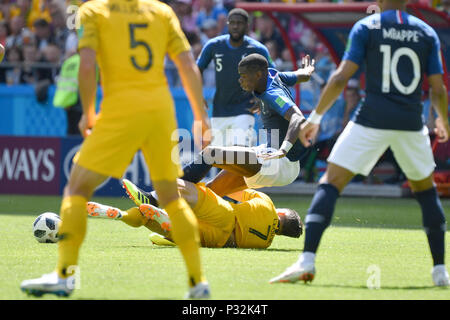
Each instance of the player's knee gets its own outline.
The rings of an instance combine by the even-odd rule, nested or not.
[[[327,168],[325,173],[320,180],[318,184],[329,184],[333,186],[341,193],[345,187],[351,180],[354,176],[354,173],[346,169],[332,163],[330,163]]]

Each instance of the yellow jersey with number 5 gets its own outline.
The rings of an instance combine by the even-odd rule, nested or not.
[[[182,52],[190,50],[190,46],[182,30],[178,19],[172,9],[164,3],[154,0],[92,0],[83,4],[78,11],[80,26],[78,30],[79,42],[79,49],[87,47],[96,51],[96,58],[100,68],[103,93],[102,113],[108,108],[123,108],[125,102],[127,107],[140,109],[159,108],[171,98],[164,72],[164,60],[167,53],[171,58]]]

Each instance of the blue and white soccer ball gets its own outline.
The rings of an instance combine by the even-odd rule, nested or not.
[[[33,224],[33,232],[34,236],[38,242],[43,243],[56,243],[58,240],[58,236],[59,224],[61,220],[59,216],[55,213],[49,212],[45,212],[36,218]]]

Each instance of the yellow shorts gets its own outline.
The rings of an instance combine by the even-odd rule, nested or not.
[[[164,180],[173,181],[182,176],[183,172],[180,165],[178,146],[178,136],[175,132],[177,126],[173,104],[170,100],[163,107],[142,112],[135,112],[127,110],[127,106],[120,106],[124,109],[122,116],[112,112],[108,113],[101,113],[91,134],[85,139],[79,152],[74,158],[74,162],[85,168],[106,176],[111,176],[118,179],[122,178],[124,172],[138,150],[142,150],[152,181],[159,181]]]
[[[235,225],[235,219],[234,210],[232,204],[218,196],[210,189],[205,187],[203,183],[196,184],[198,192],[198,200],[197,204],[193,209],[194,213],[197,217],[199,222],[199,230],[201,243],[203,247],[211,247],[219,248],[224,246],[234,229]]]

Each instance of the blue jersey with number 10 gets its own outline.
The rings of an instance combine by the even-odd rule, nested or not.
[[[213,38],[206,43],[197,61],[198,67],[204,71],[212,60],[214,60],[215,68],[216,91],[214,96],[213,105],[213,117],[225,117],[234,116],[242,114],[252,114],[248,110],[251,106],[250,101],[253,97],[251,93],[244,91],[240,86],[239,81],[238,65],[242,58],[250,54],[257,53],[262,55],[269,61],[269,66],[273,67],[273,63],[265,46],[259,42],[245,35],[242,46],[236,48],[232,46],[229,41],[230,36],[228,34]]]
[[[422,103],[421,103],[423,75],[443,74],[442,62],[440,56],[440,44],[439,39],[435,31],[423,21],[402,11],[396,10],[389,10],[378,14],[374,14],[359,21],[354,25],[350,33],[346,51],[342,60],[350,60],[361,66],[365,63],[366,81],[366,97],[364,102],[356,112],[353,121],[365,126],[382,129],[405,130],[414,131],[421,130],[423,126],[422,116]]]

